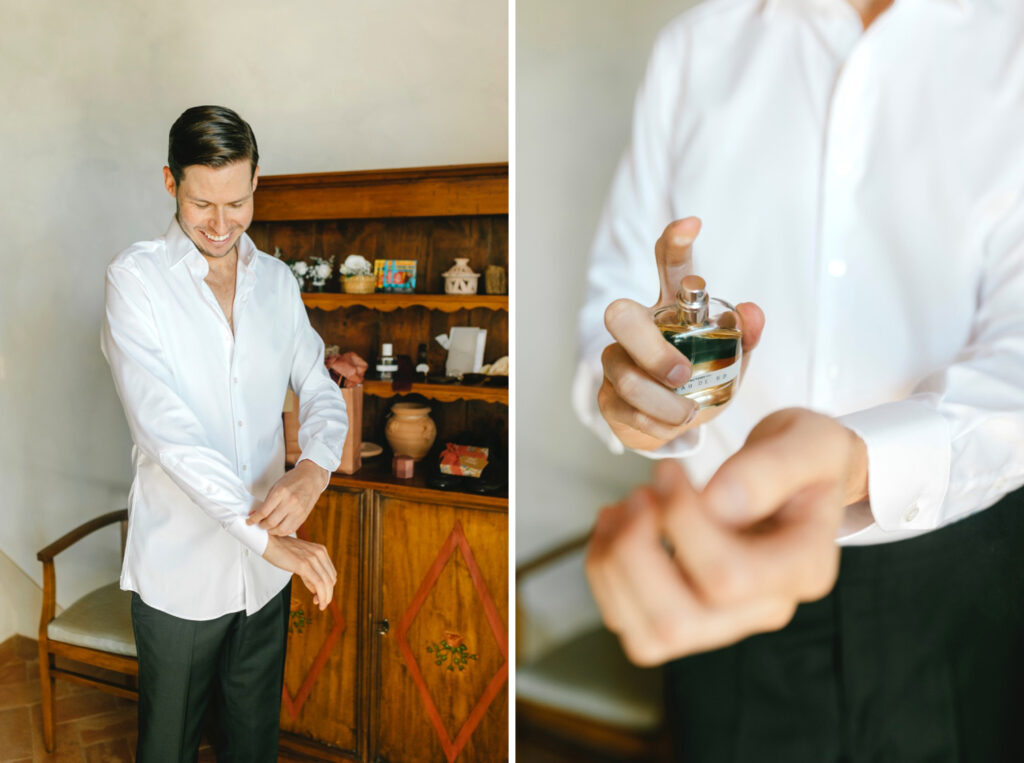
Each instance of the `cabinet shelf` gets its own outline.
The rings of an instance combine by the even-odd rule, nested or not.
[[[413,383],[410,389],[395,392],[391,381],[367,380],[363,382],[364,394],[376,397],[388,398],[400,395],[416,394],[441,402],[452,402],[458,400],[474,400],[508,405],[508,389],[503,387],[474,386],[455,384],[441,384]]]
[[[383,312],[389,312],[400,309],[419,307],[450,313],[462,310],[482,309],[508,312],[508,295],[461,295],[414,293],[383,293],[359,294],[316,292],[302,293],[303,303],[308,307],[328,311],[333,311],[343,307],[359,306]]]
[[[456,503],[461,506],[508,512],[508,499],[507,492],[499,495],[485,495],[454,490],[444,490],[428,487],[425,474],[426,466],[422,463],[416,463],[413,477],[409,479],[401,479],[394,476],[391,470],[390,457],[380,456],[364,461],[362,468],[351,475],[336,472],[331,475],[330,486],[360,489],[371,489],[376,491],[401,497],[413,498],[446,504]]]

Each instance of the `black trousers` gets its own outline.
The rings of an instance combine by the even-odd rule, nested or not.
[[[139,661],[139,734],[136,760],[140,763],[190,763],[196,760],[205,718],[218,761],[253,763],[277,761],[279,719],[291,584],[251,617],[240,611],[204,622],[177,618],[147,605],[137,594],[132,594],[132,619]]]
[[[668,667],[668,704],[677,760],[688,762],[883,763],[1024,761],[1024,491],[1017,491],[986,511],[924,536],[886,545],[844,548],[837,585],[825,599],[799,607],[793,621],[781,631],[755,636],[731,647],[677,661]]]

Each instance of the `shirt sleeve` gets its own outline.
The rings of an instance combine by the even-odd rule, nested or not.
[[[332,473],[339,467],[348,429],[348,418],[345,401],[338,386],[331,378],[324,364],[324,343],[310,323],[294,278],[289,277],[294,295],[293,299],[295,338],[290,377],[290,384],[299,401],[298,419],[300,424],[297,437],[301,454],[297,462],[308,459]]]
[[[224,455],[212,447],[203,425],[179,395],[158,332],[151,303],[141,280],[127,269],[111,265],[107,270],[105,315],[101,335],[101,348],[110,366],[117,391],[122,403],[133,440],[138,448],[161,467],[190,500],[247,548],[261,556],[269,539],[266,531],[245,521],[257,502]]]
[[[844,416],[839,420],[866,441],[869,464],[869,498],[872,516],[882,530],[931,530],[988,507],[1024,483],[1024,192],[1020,192],[1010,209],[991,230],[984,243],[984,265],[970,338],[953,363],[924,379],[908,398]]]
[[[626,450],[602,417],[597,405],[597,393],[603,381],[602,350],[613,341],[604,324],[604,311],[615,299],[628,298],[648,306],[658,300],[659,282],[653,246],[672,218],[668,175],[672,128],[685,96],[685,85],[679,86],[686,62],[686,30],[677,23],[667,28],[656,42],[634,105],[631,142],[618,165],[590,253],[586,276],[586,291],[578,323],[578,362],[572,389],[572,403],[577,416],[616,454]],[[635,451],[650,458],[681,457],[696,451],[703,439],[700,430],[692,430],[655,451]]]

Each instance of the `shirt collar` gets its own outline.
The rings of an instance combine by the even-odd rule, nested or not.
[[[202,264],[202,270],[208,271],[208,264],[196,247],[194,242],[184,233],[175,215],[171,221],[165,236],[168,265],[174,267],[187,258],[191,261]],[[258,251],[255,245],[247,234],[243,233],[239,239],[237,245],[240,264],[245,271],[250,272],[254,271]]]
[[[762,7],[764,13],[769,14],[781,8],[794,8],[802,6],[827,5],[826,0],[764,0]],[[968,9],[975,0],[934,0],[943,4],[955,6],[963,10]],[[840,0],[844,2],[847,0]]]

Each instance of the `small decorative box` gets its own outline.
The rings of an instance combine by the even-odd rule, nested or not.
[[[440,471],[445,474],[457,476],[479,477],[488,463],[489,448],[448,443],[440,456]]]
[[[376,279],[376,287],[378,291],[389,292],[415,292],[417,264],[416,260],[374,260],[374,272]]]
[[[393,458],[393,472],[395,477],[401,479],[411,479],[414,475],[414,470],[415,460],[410,456],[400,455]]]

